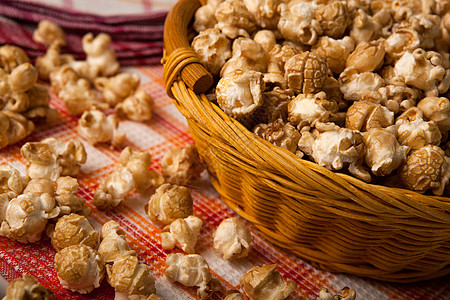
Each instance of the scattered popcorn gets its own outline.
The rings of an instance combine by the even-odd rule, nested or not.
[[[119,227],[118,223],[114,221],[110,221],[105,223],[102,227],[101,234],[101,241],[98,250],[99,253],[105,262],[106,263],[113,263],[119,256],[124,255],[129,256],[136,255],[135,251],[130,249],[128,242],[126,241],[125,234]]]
[[[104,33],[100,33],[94,38],[93,33],[88,33],[83,37],[82,42],[83,49],[87,56],[86,62],[91,66],[99,68],[99,75],[108,77],[117,74],[120,70],[120,66],[117,60],[115,51],[110,47],[111,42],[111,38],[108,34]]]
[[[122,102],[126,98],[134,93],[140,82],[140,78],[138,74],[124,73],[119,74],[109,78],[105,77],[100,77],[95,79],[94,84],[97,90],[99,90],[103,94],[102,100],[112,107]]]
[[[37,29],[33,33],[33,40],[45,46],[49,46],[56,43],[61,46],[66,46],[66,41],[64,33],[61,27],[54,23],[47,20],[43,20],[38,23]]]
[[[16,46],[12,45],[4,45],[0,47],[0,68],[4,70],[6,73],[10,73],[18,66],[25,63],[29,63],[31,61],[27,55],[24,50]]]
[[[188,145],[183,148],[176,147],[168,150],[164,155],[161,161],[162,172],[166,182],[179,185],[185,185],[189,183],[193,182],[199,178],[201,173],[204,171],[204,167],[201,162],[196,148],[194,145]]]
[[[335,299],[342,300],[355,300],[356,298],[356,293],[353,289],[346,287],[344,287],[341,292],[340,294],[333,295],[329,292],[327,288],[321,288],[319,292],[319,296],[315,299],[318,300],[337,300]]]
[[[124,118],[139,122],[145,122],[150,120],[152,116],[153,106],[153,99],[148,93],[141,89],[137,89],[135,93],[129,96],[115,106],[115,111],[116,115],[120,118]]]

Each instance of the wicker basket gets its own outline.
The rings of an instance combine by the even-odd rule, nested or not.
[[[323,269],[335,272],[343,272],[393,282],[410,282],[434,278],[450,273],[450,198],[423,195],[408,190],[368,184],[345,174],[334,173],[314,163],[300,159],[291,153],[259,138],[236,121],[225,114],[220,108],[208,101],[203,93],[210,88],[213,82],[212,76],[205,70],[189,45],[189,25],[197,8],[202,4],[196,0],[180,0],[171,11],[166,19],[164,38],[165,42],[164,77],[168,91],[180,112],[187,118],[191,133],[201,156],[207,164],[213,185],[220,194],[224,202],[241,216],[251,222],[268,240],[312,262]]]

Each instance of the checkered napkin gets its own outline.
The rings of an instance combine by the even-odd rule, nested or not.
[[[81,39],[83,35],[89,32],[96,34],[104,32],[112,36],[112,46],[116,53],[121,65],[142,65],[158,63],[162,57],[163,43],[163,29],[164,21],[167,11],[152,12],[135,15],[124,15],[102,16],[89,13],[78,12],[67,8],[61,8],[40,3],[12,0],[1,0],[0,5],[0,44],[13,44],[22,47],[32,59],[45,54],[46,48],[32,40],[32,31],[40,21],[46,19],[62,27],[66,34],[68,45],[62,52],[73,54],[78,59],[83,59],[85,55],[82,49]]]

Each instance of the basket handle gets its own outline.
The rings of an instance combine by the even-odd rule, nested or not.
[[[213,77],[202,64],[198,56],[190,46],[188,38],[188,27],[193,17],[195,12],[202,4],[197,0],[179,0],[167,15],[164,27],[164,56],[162,62],[164,65],[163,77],[165,82],[168,95],[173,98],[171,90],[174,81],[180,76],[183,81],[196,93],[200,94],[206,92],[213,84]]]

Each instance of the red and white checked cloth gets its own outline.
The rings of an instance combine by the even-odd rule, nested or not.
[[[321,287],[327,287],[333,292],[337,292],[346,285],[356,290],[359,300],[386,300],[390,299],[439,300],[450,299],[450,276],[424,282],[409,284],[391,284],[344,274],[334,274],[317,269],[305,261],[267,242],[254,228],[250,227],[255,239],[255,245],[249,257],[232,262],[225,261],[212,250],[212,233],[222,220],[235,215],[220,199],[204,174],[202,181],[191,188],[194,201],[194,213],[204,221],[196,251],[206,258],[214,277],[220,280],[225,290],[239,289],[239,280],[246,270],[256,265],[278,263],[278,271],[287,279],[294,280],[299,286],[289,299],[315,299]],[[159,237],[162,227],[150,221],[145,213],[144,206],[148,201],[149,195],[132,194],[123,204],[113,211],[99,211],[92,204],[93,195],[103,177],[112,172],[121,151],[104,145],[93,147],[76,134],[75,127],[78,119],[69,115],[62,101],[52,94],[51,105],[57,109],[60,117],[52,123],[39,125],[34,133],[19,143],[0,150],[0,164],[10,164],[25,173],[25,161],[20,154],[20,147],[27,141],[37,141],[49,137],[54,137],[64,140],[79,138],[86,147],[88,158],[82,169],[83,175],[79,178],[80,188],[78,196],[85,198],[92,212],[88,220],[98,229],[109,220],[116,220],[125,232],[130,245],[138,254],[141,261],[147,264],[152,275],[156,281],[157,294],[168,300],[180,300],[197,298],[195,288],[188,288],[176,283],[171,283],[164,277],[165,259],[168,254],[180,250],[168,251],[162,249]],[[138,73],[141,77],[141,87],[153,97],[155,105],[152,121],[145,123],[140,123],[129,121],[121,121],[119,129],[126,134],[126,144],[141,151],[149,151],[152,156],[152,168],[160,173],[160,161],[165,152],[172,147],[183,146],[192,142],[185,119],[176,109],[171,100],[166,94],[162,76],[162,67],[158,65],[142,67],[137,65],[124,71]],[[104,281],[100,288],[87,295],[82,295],[65,290],[60,285],[53,266],[55,252],[46,236],[37,244],[22,244],[0,237],[0,274],[8,280],[20,277],[24,274],[31,274],[42,284],[54,291],[58,299],[114,299],[114,290]],[[82,6],[88,2],[94,7],[103,1],[91,1],[50,0],[56,2],[61,1],[64,7]],[[143,12],[146,0],[107,0],[113,3],[123,2],[130,5],[142,4]],[[215,295],[213,299],[223,299],[225,292]],[[64,14],[59,16],[69,21],[72,17]],[[20,39],[15,38],[15,42],[20,45]],[[8,1],[0,1],[0,5]]]

